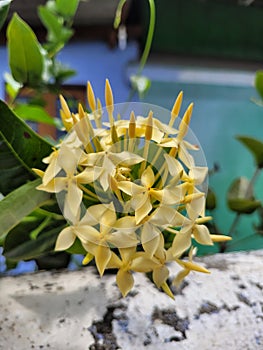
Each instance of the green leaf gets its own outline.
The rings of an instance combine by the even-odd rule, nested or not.
[[[24,233],[23,241],[18,242],[18,245],[16,240],[19,235],[18,233],[22,231],[21,229],[12,231],[7,237],[4,248],[4,255],[9,259],[13,261],[27,260],[34,259],[40,256],[42,256],[54,250],[55,244],[57,237],[60,232],[65,226],[65,224],[61,225],[61,222],[58,226],[54,227],[49,227],[40,235],[35,240],[31,240],[29,236]]]
[[[5,21],[9,10],[10,4],[12,0],[5,0],[3,1],[4,0],[0,1],[0,29],[1,29]]]
[[[42,54],[43,50],[31,28],[16,14],[14,14],[8,26],[7,31],[8,44],[9,64],[12,74],[15,80],[20,83],[25,84],[32,86],[38,85],[42,80],[43,66],[44,68],[43,58]]]
[[[33,173],[32,168],[45,169],[46,165],[42,163],[42,159],[52,152],[52,145],[38,135],[23,121],[13,113],[5,103],[0,100],[0,170],[0,192],[6,195],[13,190],[19,187],[28,181],[36,178],[35,174]]]
[[[22,87],[22,85],[16,81],[14,80],[13,76],[9,73],[6,72],[4,75],[5,83],[6,81],[5,89],[9,97],[12,101],[16,98],[19,92]]]
[[[43,123],[56,126],[55,119],[48,115],[44,108],[41,107],[36,105],[32,105],[20,104],[21,105],[17,105],[14,109],[14,112],[21,118],[28,121],[31,121],[39,123]]]
[[[70,0],[72,1],[64,0],[56,0],[56,10],[62,15],[66,17],[73,17],[75,14],[77,10],[79,4],[79,0]]]
[[[255,79],[255,87],[258,93],[263,100],[263,70],[260,70],[256,72]]]
[[[214,210],[216,207],[216,196],[214,191],[210,188],[208,188],[208,191],[206,199],[206,209],[209,210]]]
[[[51,10],[45,6],[39,6],[38,10],[39,12],[39,18],[40,16],[42,22],[45,26],[48,32],[48,41],[53,44],[50,44],[45,47],[48,49],[49,53],[51,50],[53,55],[60,50],[73,34],[73,30],[69,28],[64,27],[64,22],[62,17],[60,17]]]
[[[262,142],[259,140],[251,137],[241,136],[237,136],[236,138],[250,151],[254,158],[258,167],[261,168],[263,167],[263,142]]]
[[[261,206],[261,202],[257,200],[254,199],[253,194],[251,189],[250,191],[249,184],[250,184],[249,180],[243,177],[240,177],[233,181],[228,191],[227,198],[227,203],[229,208],[235,212],[241,214],[250,214],[254,212],[255,210]]]
[[[79,254],[86,255],[87,253],[87,252],[83,247],[80,240],[77,238],[76,238],[72,246],[68,249],[66,251],[71,254]]]
[[[0,236],[0,240],[2,240],[8,232],[20,222],[24,217],[28,215],[34,210],[42,205],[50,199],[50,194],[43,191],[36,190],[36,187],[41,183],[41,179],[36,179],[36,180],[29,182],[18,188],[9,194],[0,201],[0,225],[1,229]]]

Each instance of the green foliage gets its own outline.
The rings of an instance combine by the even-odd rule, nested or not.
[[[263,166],[263,142],[261,142],[261,141],[251,137],[241,136],[237,136],[237,139],[250,151],[254,158],[256,163],[257,167],[262,168]]]
[[[0,192],[5,195],[24,184],[29,180],[33,180],[36,177],[31,168],[44,168],[42,161],[44,157],[50,154],[52,146],[46,141],[40,137],[23,121],[15,115],[3,101],[0,101],[0,118],[1,122],[0,135],[0,166],[1,170],[0,175]]]
[[[41,183],[40,179],[36,179],[36,180],[26,183],[10,193],[0,201],[0,219],[1,227],[0,240],[3,240],[8,232],[20,222],[24,217],[28,215],[34,210],[45,203],[50,199],[50,194],[45,194],[40,191],[36,190],[36,186]]]
[[[8,26],[7,32],[8,44],[9,63],[12,74],[15,80],[20,83],[26,85],[33,86],[37,86],[41,80],[43,72],[44,66],[44,60],[43,51],[34,33],[30,27],[17,15],[19,14],[14,14]]]
[[[255,79],[255,87],[258,93],[263,100],[263,70],[260,70],[256,72]]]
[[[252,189],[250,185],[250,181],[244,177],[239,177],[238,179],[234,180],[230,187],[228,191],[227,198],[227,203],[230,209],[235,212],[241,214],[250,214],[254,212],[255,210],[261,206],[261,202],[257,200],[256,201],[253,197]]]
[[[11,0],[5,0],[0,2],[0,31],[5,21],[9,10],[10,4],[13,1]]]
[[[27,120],[50,124],[54,124],[54,120],[49,117],[44,109],[43,99],[37,98],[40,102],[38,106],[30,107],[21,106],[18,99],[19,93],[23,87],[27,87],[33,90],[35,96],[41,97],[44,92],[49,92],[57,94],[65,80],[75,74],[74,70],[57,60],[57,55],[69,40],[72,36],[74,32],[72,28],[73,20],[75,14],[80,0],[65,1],[57,0],[50,0],[43,6],[39,6],[38,13],[41,20],[47,31],[47,41],[42,46],[38,41],[36,35],[26,22],[21,19],[18,14],[14,14],[8,25],[7,32],[7,46],[9,57],[9,66],[12,74],[5,73],[6,83],[6,91],[9,97],[10,105],[16,108],[16,113]],[[4,17],[4,13],[2,17],[0,8],[0,24]]]

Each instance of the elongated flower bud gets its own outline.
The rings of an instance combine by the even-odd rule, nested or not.
[[[129,138],[135,138],[136,132],[136,124],[135,115],[133,111],[132,111],[130,115],[129,129],[128,130]]]
[[[175,120],[178,116],[180,111],[183,98],[183,91],[180,91],[180,92],[177,97],[171,112],[171,119],[169,125],[172,126]]]
[[[108,79],[106,79],[105,88],[105,98],[106,108],[109,115],[109,119],[111,126],[114,122],[113,115],[114,107],[114,103],[112,91],[110,84]]]
[[[153,118],[152,120],[153,113],[151,110],[148,115],[146,128],[145,133],[145,140],[146,140],[150,141],[152,137],[152,132]]]
[[[62,95],[59,95],[59,97],[62,109],[60,111],[60,115],[64,126],[67,131],[68,131],[72,128],[73,124],[72,116],[69,108],[66,101]]]
[[[87,87],[87,98],[90,108],[92,112],[96,110],[96,101],[94,93],[92,86],[88,80]]]
[[[180,124],[179,129],[178,139],[181,140],[182,140],[187,133],[188,131],[189,124],[191,119],[193,108],[193,103],[191,103],[188,107],[184,115]]]

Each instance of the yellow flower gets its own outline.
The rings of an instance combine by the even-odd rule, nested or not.
[[[136,252],[136,247],[132,247],[128,248],[119,248],[120,257],[112,251],[110,259],[107,265],[107,269],[117,268],[118,270],[116,277],[116,281],[119,288],[124,298],[132,288],[134,284],[134,280],[132,272],[149,272],[153,270],[158,264],[158,262],[151,259],[143,252]]]
[[[175,186],[171,187],[167,187],[162,189],[156,189],[152,187],[155,181],[155,176],[153,171],[149,165],[143,172],[140,179],[141,185],[133,182],[127,181],[120,181],[118,184],[118,188],[131,197],[131,205],[135,212],[136,224],[139,224],[151,211],[153,207],[153,202],[158,201],[163,204],[172,205],[180,203],[182,196],[181,190]]]
[[[64,207],[63,212],[66,217],[76,217],[83,197],[83,191],[79,188],[79,184],[87,184],[93,182],[99,174],[93,169],[87,168],[81,172],[77,172],[78,158],[75,152],[70,148],[66,146],[60,149],[57,161],[63,172],[60,177],[60,173],[56,176],[55,172],[52,179],[52,174],[48,173],[49,177],[48,176],[49,182],[45,182],[38,186],[37,189],[42,190],[53,193],[58,193],[62,191],[66,191]],[[45,175],[42,177],[45,178]]]
[[[137,246],[138,242],[135,232],[137,228],[135,222],[135,218],[132,216],[123,217],[118,220],[112,202],[103,213],[95,210],[99,205],[92,206],[87,211],[87,215],[90,215],[90,221],[93,220],[93,223],[99,227],[91,230],[79,230],[83,239],[83,246],[87,252],[91,253],[95,258],[96,265],[100,274],[102,276],[111,256],[111,247],[120,248],[132,247]]]

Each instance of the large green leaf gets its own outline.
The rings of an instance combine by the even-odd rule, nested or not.
[[[242,214],[248,214],[252,213],[258,208],[261,206],[261,202],[257,200],[254,199],[252,191],[250,188],[249,180],[243,177],[240,177],[235,180],[232,183],[228,191],[227,198],[227,203],[230,209],[237,213]]]
[[[9,63],[12,74],[15,80],[23,84],[27,84],[31,86],[37,85],[42,81],[42,77],[44,62],[43,50],[31,28],[16,14],[14,14],[8,26],[7,32],[8,44]]]
[[[241,136],[237,136],[236,138],[244,145],[245,145],[247,149],[251,152],[255,160],[258,167],[261,168],[263,167],[263,142],[262,142],[259,140],[251,137]]]
[[[0,170],[0,192],[6,195],[13,190],[22,185],[28,180],[34,180],[35,176],[31,169],[34,168],[44,169],[45,165],[41,162],[43,158],[51,153],[53,146],[43,139],[32,130],[27,124],[14,114],[4,102],[0,100]]]
[[[36,187],[41,183],[41,179],[37,179],[29,182],[18,188],[9,194],[0,201],[0,240],[3,240],[8,232],[18,224],[24,217],[28,215],[34,210],[47,202],[50,198],[50,194],[46,192],[37,190]]]

